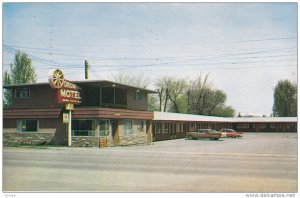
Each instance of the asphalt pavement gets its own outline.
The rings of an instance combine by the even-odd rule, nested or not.
[[[151,145],[102,148],[71,148],[63,147],[39,148],[3,148],[3,192],[10,192],[244,192],[297,192],[297,133],[269,133],[249,134],[240,139],[224,139],[219,141],[201,140],[191,140],[183,139],[155,142]]]

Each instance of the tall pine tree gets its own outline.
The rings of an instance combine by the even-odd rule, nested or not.
[[[15,62],[11,64],[10,69],[10,74],[7,70],[6,72],[5,70],[3,80],[4,85],[13,84],[28,83],[32,83],[36,82],[36,79],[37,75],[36,75],[34,67],[32,66],[32,62],[31,60],[25,52],[17,51],[15,55],[14,61]],[[11,90],[7,89],[8,90],[4,90],[4,97],[3,104],[5,108],[9,107],[11,106],[11,102],[12,96]]]

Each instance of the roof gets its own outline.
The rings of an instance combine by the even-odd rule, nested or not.
[[[297,122],[297,117],[223,117],[209,116],[199,115],[185,114],[179,113],[159,112],[154,112],[154,120],[167,121],[192,121],[221,122],[234,122],[238,123],[249,122]]]
[[[148,89],[139,87],[117,83],[112,81],[102,80],[84,80],[80,81],[69,81],[79,86],[84,86],[105,87],[116,85],[116,87],[124,88],[129,89],[136,89],[150,93],[156,93],[158,92]],[[38,83],[23,83],[17,84],[3,85],[3,88],[9,89],[21,87],[36,86],[40,86],[49,85],[49,83],[47,82],[42,82]]]
[[[160,112],[154,112],[154,120],[160,120],[177,121],[210,121],[223,122],[224,120],[224,118],[222,117],[208,116],[198,115],[186,114],[178,113]]]

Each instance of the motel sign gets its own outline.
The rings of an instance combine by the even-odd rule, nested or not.
[[[59,69],[51,69],[49,73],[49,85],[54,89],[56,89],[56,99],[57,103],[62,104],[80,104],[81,102],[80,91],[79,93],[80,87],[76,85],[65,79],[64,80],[64,75],[62,71]]]
[[[48,75],[48,79],[50,87],[54,89],[56,89],[56,99],[57,103],[62,104],[66,104],[66,110],[70,111],[67,113],[63,113],[63,123],[69,124],[68,125],[68,146],[72,146],[72,130],[71,132],[72,126],[72,110],[74,110],[74,104],[80,104],[81,102],[80,91],[79,93],[80,87],[76,85],[65,79],[64,80],[64,75],[62,71],[59,69],[51,69]]]

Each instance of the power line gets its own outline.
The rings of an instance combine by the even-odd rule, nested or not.
[[[169,43],[152,43],[150,42],[144,43],[140,42],[136,43],[127,42],[107,41],[105,42],[100,42],[91,44],[87,43],[80,44],[80,43],[74,44],[76,43],[68,44],[62,44],[58,43],[55,45],[60,46],[90,46],[88,47],[96,46],[94,47],[103,46],[113,46],[111,47],[120,46],[172,46],[177,45],[179,44]],[[289,37],[276,37],[272,38],[252,39],[244,40],[224,41],[209,41],[210,45],[212,43],[219,43],[223,44],[236,43],[255,42],[275,41],[278,40],[290,40],[297,39],[297,36],[293,36]],[[192,43],[191,44],[185,43],[180,43],[181,46],[189,46],[198,45],[200,44]],[[36,43],[32,42],[30,43],[23,43],[21,44],[30,45],[38,45],[42,43]],[[5,43],[8,41],[2,41]],[[44,48],[39,48],[42,49],[46,49]]]
[[[214,55],[206,57],[201,57],[190,59],[181,59],[183,60],[178,59],[170,60],[166,62],[160,62],[137,65],[135,64],[120,65],[122,64],[114,65],[107,65],[103,66],[99,65],[93,67],[108,67],[110,68],[115,67],[115,69],[110,69],[105,71],[120,70],[138,68],[148,67],[169,66],[178,67],[177,64],[189,64],[188,67],[193,65],[198,66],[201,64],[207,65],[208,64],[212,65],[221,64],[231,64],[254,63],[258,63],[274,61],[276,60],[260,61],[254,61],[242,62],[234,61],[234,59],[245,59],[256,58],[276,57],[277,55],[257,56],[277,52],[284,52],[287,50],[294,49],[293,47],[289,48],[282,48],[263,50],[251,52],[238,53],[224,54]],[[41,67],[49,68],[49,65],[55,65],[66,68],[80,68],[83,66],[80,64],[74,64],[58,62],[42,58],[36,56],[30,55],[33,60],[46,66],[38,65]],[[4,51],[14,54],[16,53],[17,49],[14,48],[5,44],[4,45]],[[228,60],[233,59],[233,60],[229,62],[204,62],[211,60],[215,61],[217,60],[221,60],[223,59]],[[293,54],[286,54],[284,55],[280,55],[281,57],[286,56],[293,56]],[[162,61],[164,60],[158,59],[156,61]],[[250,57],[247,55],[256,55]],[[195,62],[193,64],[188,62]],[[221,59],[215,59],[220,57]],[[244,56],[246,57],[239,57]]]

